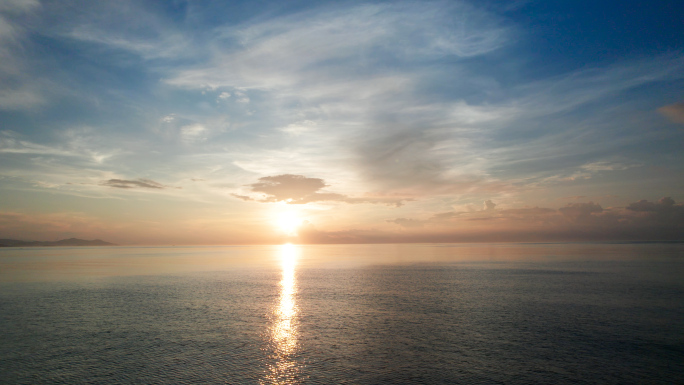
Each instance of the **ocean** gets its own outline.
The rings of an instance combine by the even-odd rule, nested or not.
[[[490,244],[302,245],[200,247],[104,247],[0,248],[0,383],[11,384],[684,384],[684,243],[585,243],[529,244]]]

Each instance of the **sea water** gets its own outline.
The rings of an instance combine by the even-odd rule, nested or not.
[[[570,384],[684,384],[684,243],[654,244],[424,244],[402,245],[303,245],[200,247],[0,248],[0,384],[186,384],[209,383],[246,384]]]

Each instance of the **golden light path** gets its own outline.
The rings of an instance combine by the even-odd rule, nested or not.
[[[290,244],[280,245],[280,256],[282,271],[282,278],[280,282],[280,296],[278,304],[273,310],[273,324],[270,330],[271,359],[276,361],[270,365],[266,378],[261,383],[268,384],[294,384],[299,383],[299,369],[294,357],[298,347],[298,334],[296,320],[298,309],[296,302],[297,285],[295,271],[299,250],[298,246]]]

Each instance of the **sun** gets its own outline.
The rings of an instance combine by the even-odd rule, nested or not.
[[[280,214],[277,220],[277,224],[280,230],[289,236],[293,236],[297,234],[297,230],[302,223],[302,219],[295,213],[291,212],[285,212]]]

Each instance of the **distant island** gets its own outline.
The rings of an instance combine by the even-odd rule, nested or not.
[[[55,246],[116,246],[116,244],[110,243],[99,239],[93,240],[85,240],[73,238],[56,241],[27,241],[8,239],[0,239],[0,247],[32,247]]]

